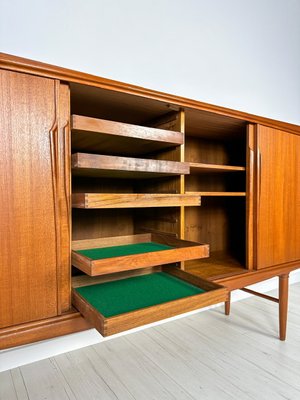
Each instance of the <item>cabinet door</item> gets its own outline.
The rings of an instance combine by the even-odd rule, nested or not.
[[[300,260],[300,136],[283,131],[270,128],[263,126],[258,126],[257,133],[257,242],[257,267],[258,269],[298,260]]]
[[[0,110],[0,280],[0,328],[54,316],[60,313],[62,299],[58,293],[62,274],[60,261],[67,251],[61,228],[59,205],[62,201],[59,197],[59,170],[61,162],[58,138],[58,125],[57,112],[59,101],[59,81],[2,70],[0,74],[1,101]]]

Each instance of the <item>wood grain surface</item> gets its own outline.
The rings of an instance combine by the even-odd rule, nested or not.
[[[256,253],[257,259],[256,263],[258,269],[293,261],[300,260],[300,173],[300,140],[299,136],[290,134],[286,132],[277,130],[263,126],[259,126],[257,134],[257,226],[257,234]]]
[[[76,153],[72,155],[72,174],[91,177],[140,179],[145,178],[155,178],[159,177],[185,174],[189,174],[190,171],[188,163],[172,161],[147,159],[128,157],[110,156],[94,154],[80,153]]]
[[[156,193],[146,194],[132,194],[130,193],[126,194],[104,193],[76,193],[72,195],[72,206],[75,208],[85,208],[89,209],[98,208],[130,208],[153,207],[168,207],[191,206],[195,206],[200,205],[200,196],[198,193],[186,194],[160,194]]]
[[[1,93],[0,122],[1,126],[0,147],[0,218],[1,222],[0,235],[1,248],[0,257],[0,327],[4,327],[55,316],[58,312],[57,273],[57,235],[53,168],[50,139],[50,133],[55,131],[56,112],[55,107],[56,89],[54,80],[1,70]]]
[[[105,154],[144,154],[164,148],[181,145],[184,141],[183,134],[179,132],[147,127],[119,122],[87,117],[78,115],[72,115],[72,147],[76,150],[80,150],[98,152]]]

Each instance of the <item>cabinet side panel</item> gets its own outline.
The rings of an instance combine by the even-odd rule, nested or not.
[[[0,245],[0,327],[4,327],[49,317],[57,315],[57,279],[55,215],[53,185],[53,163],[51,159],[50,132],[53,128],[56,120],[55,99],[55,85],[54,80],[1,70],[0,75],[1,102],[0,111]]]
[[[257,186],[258,205],[257,238],[257,267],[258,269],[294,261],[300,260],[300,173],[300,137],[286,132],[262,126],[259,126],[258,130],[257,145],[258,159]]]

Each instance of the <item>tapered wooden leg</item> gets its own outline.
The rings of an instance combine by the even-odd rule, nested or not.
[[[284,341],[286,338],[287,317],[288,309],[288,300],[289,278],[289,274],[284,274],[286,275],[280,275],[279,278],[279,334],[280,340]]]
[[[231,293],[230,291],[228,295],[228,299],[225,303],[225,315],[229,315],[230,313],[231,297]]]

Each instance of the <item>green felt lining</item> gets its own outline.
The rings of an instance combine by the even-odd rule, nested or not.
[[[173,247],[166,245],[153,242],[145,242],[143,243],[139,243],[108,247],[79,250],[76,250],[76,252],[85,256],[93,260],[104,259],[115,257],[146,253],[159,251],[173,249]]]
[[[200,294],[206,291],[175,277],[163,272],[156,273],[128,278],[121,280],[88,286],[80,287],[75,289],[79,294],[106,318],[147,307],[178,299]]]

